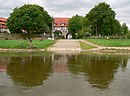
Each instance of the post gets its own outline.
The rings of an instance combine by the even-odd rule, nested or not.
[[[54,40],[54,35],[53,31],[54,27],[53,28],[54,24],[54,20],[52,15],[52,35],[51,33],[52,38],[50,39]]]

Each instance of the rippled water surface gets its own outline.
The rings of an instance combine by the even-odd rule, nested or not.
[[[107,55],[101,55],[86,53],[52,53],[45,52],[41,53],[0,53],[0,96],[129,96],[130,94],[130,55],[113,55],[115,54]]]

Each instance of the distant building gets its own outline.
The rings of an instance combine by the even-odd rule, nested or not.
[[[9,31],[6,26],[7,19],[5,18],[0,17],[0,31],[4,32],[5,31],[9,32]]]
[[[53,18],[53,32],[58,31],[56,30],[60,31],[59,30],[61,31],[63,36],[66,38],[66,36],[68,33],[68,22],[70,18]]]

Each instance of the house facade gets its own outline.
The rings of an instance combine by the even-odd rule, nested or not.
[[[62,34],[66,39],[66,37],[68,33],[68,22],[70,18],[53,18],[53,32],[57,31],[57,30],[62,32]]]
[[[6,26],[7,19],[5,18],[0,17],[0,31],[3,32],[5,31],[9,32],[9,31]]]

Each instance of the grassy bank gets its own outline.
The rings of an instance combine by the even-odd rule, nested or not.
[[[87,39],[87,41],[91,42],[98,45],[110,47],[130,47],[130,39]]]
[[[9,49],[9,48],[12,49],[30,49],[30,45],[30,44],[28,40],[0,40],[0,48]],[[54,41],[50,40],[40,40],[42,41],[38,40],[33,40],[32,43],[32,47],[31,48],[40,49],[45,49],[54,43]]]
[[[80,42],[80,46],[82,50],[88,50],[93,48],[97,48],[95,47],[90,45],[80,41],[79,44]]]

